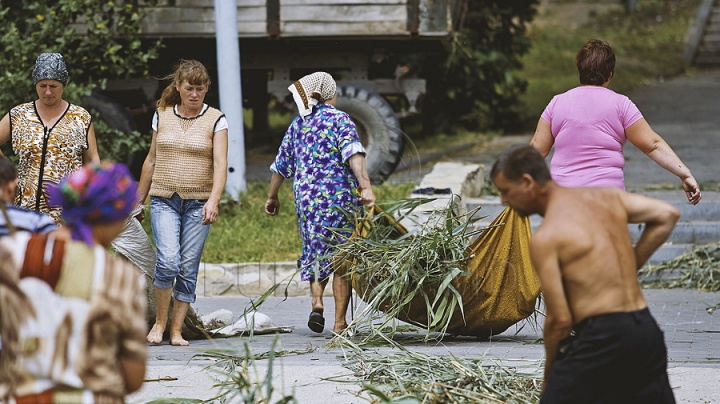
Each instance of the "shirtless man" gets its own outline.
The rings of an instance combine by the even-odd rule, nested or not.
[[[491,177],[501,194],[501,200],[525,216],[537,213],[545,218],[531,240],[531,257],[541,282],[546,311],[544,334],[546,357],[542,403],[675,403],[667,376],[667,352],[662,332],[649,312],[637,279],[637,271],[667,238],[679,217],[679,211],[671,204],[607,187],[585,188],[565,188],[553,182],[543,158],[530,145],[518,145],[507,149],[498,159],[491,170]],[[628,223],[645,223],[645,230],[634,248],[627,227]]]

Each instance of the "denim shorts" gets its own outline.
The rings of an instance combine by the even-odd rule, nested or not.
[[[151,221],[154,240],[157,248],[157,260],[153,283],[156,288],[167,289],[174,287],[173,296],[176,300],[191,303],[195,302],[195,292],[199,266],[205,242],[210,230],[210,225],[202,225],[202,211],[206,200],[183,199],[176,193],[170,198],[152,196],[150,205],[151,209]]]

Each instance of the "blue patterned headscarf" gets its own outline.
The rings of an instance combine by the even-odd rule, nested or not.
[[[89,245],[95,244],[92,233],[92,225],[110,223],[126,219],[133,209],[136,200],[137,186],[127,167],[119,163],[104,162],[99,164],[93,163],[86,165],[67,176],[56,186],[52,185],[48,187],[50,206],[61,206],[63,220],[70,230],[74,240],[82,241]]]
[[[34,84],[37,84],[40,80],[50,79],[58,81],[65,85],[66,85],[68,78],[68,71],[63,56],[59,53],[42,53],[37,58],[32,74]]]

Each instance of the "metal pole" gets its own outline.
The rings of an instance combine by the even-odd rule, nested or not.
[[[220,109],[226,116],[229,125],[228,134],[228,175],[225,189],[235,201],[239,201],[239,193],[246,191],[244,133],[240,61],[240,52],[238,36],[237,13],[237,5],[236,0],[214,0],[216,32],[216,41],[220,104]]]
[[[636,10],[636,6],[637,0],[627,0],[628,4],[628,8],[627,9],[628,13],[632,13]]]

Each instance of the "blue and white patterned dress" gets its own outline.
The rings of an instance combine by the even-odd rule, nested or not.
[[[348,114],[326,104],[319,104],[304,122],[301,117],[297,117],[289,127],[285,135],[276,157],[270,168],[274,172],[286,178],[294,177],[293,191],[299,228],[302,240],[302,255],[299,261],[301,268],[301,279],[305,281],[315,280],[317,267],[317,280],[325,280],[332,272],[328,262],[322,260],[323,255],[329,251],[333,244],[340,242],[329,228],[348,228],[348,234],[353,230],[342,210],[351,212],[362,207],[355,192],[358,182],[348,163],[348,159],[354,154],[366,152],[360,141],[355,125]]]

